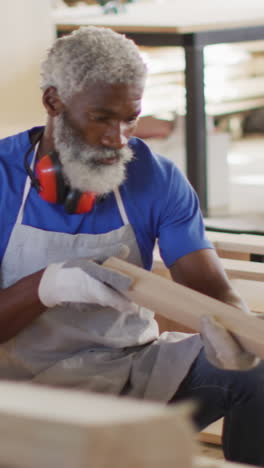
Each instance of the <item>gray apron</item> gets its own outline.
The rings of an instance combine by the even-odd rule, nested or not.
[[[201,349],[200,335],[186,335],[179,333],[163,333],[159,338],[157,324],[151,311],[141,307],[135,312],[120,313],[112,308],[91,304],[64,304],[47,310],[13,338],[0,346],[0,379],[26,380],[42,384],[75,388],[104,393],[118,394],[123,393],[136,397],[167,401],[172,397]],[[119,190],[114,191],[116,201],[123,223],[123,227],[104,234],[69,234],[47,231],[22,224],[24,208],[30,188],[29,176],[26,181],[21,207],[1,265],[0,287],[5,288],[52,263],[79,257],[98,258],[107,257],[119,251],[121,244],[126,244],[130,250],[128,261],[142,267],[141,257],[133,229],[128,220]]]

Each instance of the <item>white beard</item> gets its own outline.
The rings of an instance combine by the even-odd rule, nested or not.
[[[100,195],[104,195],[112,191],[123,183],[126,177],[126,165],[133,157],[133,151],[127,146],[119,150],[97,147],[85,143],[75,131],[71,127],[63,115],[60,115],[54,118],[54,127],[53,134],[56,151],[59,153],[59,158],[63,168],[63,173],[67,182],[72,189],[77,189],[83,192],[94,192]],[[109,165],[97,164],[96,162],[102,159],[112,158],[117,156],[118,160],[115,164]]]

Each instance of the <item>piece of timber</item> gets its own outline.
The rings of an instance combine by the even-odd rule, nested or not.
[[[240,260],[225,258],[221,258],[221,261],[227,274],[230,279],[237,278],[250,280],[257,281],[264,281],[264,263],[258,262]]]
[[[244,314],[238,309],[186,287],[169,280],[124,261],[114,257],[111,257],[104,262],[104,266],[119,272],[128,276],[133,280],[130,288],[125,293],[131,300],[138,304],[146,307],[159,314],[197,331],[200,332],[200,318],[205,315],[213,316],[226,327],[229,331],[234,332],[241,343],[248,351],[264,359],[264,322],[250,315]]]
[[[264,281],[264,263],[258,262],[221,258],[221,262],[232,284],[246,302],[252,311],[257,312],[264,313],[264,286],[260,283]],[[168,279],[171,279],[170,271],[164,264],[157,251],[155,251],[152,271],[156,274]],[[172,331],[176,329],[174,323],[163,317],[162,317],[157,320],[161,323],[161,329],[164,331],[167,324],[167,331]],[[188,331],[188,329],[183,329],[183,331]],[[181,331],[181,328],[180,328],[176,330]],[[182,327],[180,323],[178,327]]]
[[[162,404],[71,390],[56,389],[29,384],[0,382],[0,466],[12,468],[122,468],[176,468],[174,467],[191,468],[195,443],[193,427],[189,420],[190,405],[167,406]]]
[[[264,285],[262,282],[243,279],[234,279],[236,278],[230,280],[235,290],[239,291],[238,292],[248,305],[251,311],[259,313],[264,313]]]
[[[264,236],[247,234],[239,234],[225,233],[213,231],[207,231],[206,234],[208,238],[214,245],[217,250],[236,252],[252,254],[264,255]]]
[[[249,468],[249,465],[241,464],[234,463],[225,461],[225,460],[214,459],[207,457],[202,457],[198,456],[194,458],[193,467],[194,468],[236,468],[234,467],[241,468]],[[250,465],[253,468],[255,467],[251,465]]]
[[[208,426],[200,432],[197,435],[197,440],[201,442],[206,443],[217,445],[222,445],[222,436],[223,422],[223,418],[221,418]]]
[[[221,262],[229,278],[238,278],[251,280],[258,281],[264,281],[264,263],[226,258],[220,258]],[[169,269],[165,266],[161,258],[155,253],[152,270],[155,273],[165,277],[169,279],[171,277]]]
[[[154,314],[158,324],[160,333],[167,331],[177,331],[185,333],[192,333],[195,331],[189,327],[183,326],[182,324],[178,323],[158,314]],[[157,247],[154,251],[154,256],[152,268],[153,273],[160,276],[164,277],[168,279],[172,279],[171,276],[170,271],[165,265],[159,254]]]
[[[264,313],[264,290],[263,285],[259,282],[264,280],[264,264],[257,262],[221,258],[221,261],[234,287],[241,295],[252,311],[257,312]],[[219,445],[221,445],[222,441],[221,439],[222,435],[223,417],[207,427],[197,435],[197,439],[202,442]],[[178,331],[189,332],[192,330],[157,314],[155,317],[158,323],[160,332],[167,331]],[[169,270],[164,264],[157,249],[154,250],[154,258],[152,272],[169,279],[171,278]],[[238,278],[242,279],[241,282]]]
[[[263,285],[259,282],[264,280],[264,264],[262,263],[222,258],[221,261],[234,287],[241,295],[252,311],[257,312],[264,313],[264,290]],[[223,418],[222,418],[207,427],[197,435],[197,439],[201,442],[218,445],[221,445],[222,441],[221,439],[222,435]],[[190,332],[191,330],[173,321],[156,314],[156,319],[158,323],[160,332],[167,331],[177,331]],[[160,275],[166,278],[171,278],[169,270],[164,264],[156,249],[154,256],[154,259],[152,271],[156,274]],[[238,278],[242,279],[241,282]]]

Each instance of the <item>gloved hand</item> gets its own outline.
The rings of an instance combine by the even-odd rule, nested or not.
[[[122,312],[131,308],[132,304],[122,293],[130,287],[132,280],[127,276],[118,273],[99,265],[89,258],[77,258],[66,262],[50,264],[44,271],[38,289],[38,294],[41,302],[47,307],[52,307],[66,302],[87,303],[99,304],[102,306],[110,306]],[[123,256],[119,252],[119,256]],[[100,261],[105,260],[101,258]]]
[[[215,366],[223,369],[236,370],[247,370],[256,366],[260,362],[259,358],[245,350],[239,343],[233,334],[226,330],[224,326],[211,317],[207,316],[203,316],[201,319],[201,336],[203,340],[205,352],[208,361]]]

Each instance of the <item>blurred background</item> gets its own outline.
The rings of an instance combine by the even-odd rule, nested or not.
[[[245,221],[257,226],[264,226],[264,77],[264,32],[263,41],[245,42],[206,46],[204,50],[206,113],[208,137],[208,177],[209,215],[214,218],[238,220],[242,217]],[[184,13],[190,23],[193,14],[193,21],[206,22],[206,15],[210,13],[211,21],[218,4],[223,19],[244,9],[245,19],[248,11],[257,19],[264,9],[263,2],[238,1],[226,2],[208,2],[207,0],[180,2],[177,11],[177,0],[97,0],[78,1],[74,0],[0,0],[1,43],[0,48],[1,69],[0,82],[0,138],[38,124],[45,124],[45,116],[41,102],[41,94],[39,90],[39,66],[44,53],[58,35],[58,25],[66,18],[74,18],[76,24],[78,18],[93,18],[98,17],[111,18],[115,15],[132,15],[141,24],[153,20],[156,7],[165,12],[173,6],[176,12],[175,22],[184,20]],[[142,117],[136,134],[145,139],[154,150],[174,160],[181,169],[186,173],[185,140],[184,134],[185,120],[185,56],[182,47],[140,47],[149,68],[149,74],[143,104]],[[146,14],[136,17],[144,4]]]

